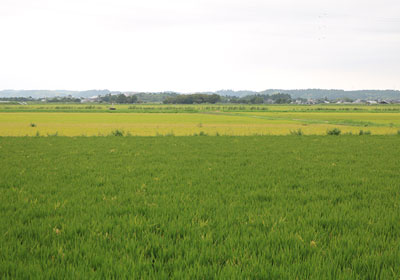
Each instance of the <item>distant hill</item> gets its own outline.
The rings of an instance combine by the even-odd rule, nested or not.
[[[326,98],[332,100],[345,98],[371,100],[381,99],[400,100],[400,91],[396,90],[364,90],[348,91],[336,89],[297,89],[293,90],[275,89],[268,89],[263,91],[256,91],[242,90],[238,91],[230,90],[221,90],[213,92],[194,92],[201,94],[217,94],[221,96],[229,96],[242,97],[250,95],[255,95],[259,94],[270,95],[277,93],[289,94],[294,99],[298,98],[313,99],[321,99]],[[54,97],[61,96],[84,97],[84,98],[102,95],[121,93],[121,92],[114,92],[107,89],[103,90],[71,91],[69,90],[6,90],[0,91],[0,97],[31,97],[36,98]],[[167,92],[148,93],[128,92],[122,92],[128,94],[136,94],[141,101],[148,102],[162,102],[166,97],[178,95],[183,93]]]
[[[59,90],[4,90],[0,92],[0,97],[30,97],[35,98],[55,97],[59,96],[61,97],[65,96],[80,97],[89,97],[101,95],[105,95],[111,93],[109,90],[93,90],[81,91]]]
[[[400,99],[400,91],[396,90],[361,90],[349,91],[333,89],[309,89],[289,90],[285,90],[270,89],[259,93],[264,94],[272,94],[277,92],[282,93],[290,94],[294,98],[318,99],[322,98],[333,99],[349,98],[354,99],[363,99],[367,100],[384,99]]]
[[[359,99],[371,100],[380,99],[393,99],[400,100],[400,91],[396,90],[363,90],[349,91],[334,89],[297,89],[293,90],[275,89],[268,89],[263,91],[251,91],[243,90],[239,91],[227,90],[222,90],[214,92],[207,92],[207,94],[215,93],[224,96],[230,96],[243,97],[248,95],[265,94],[271,95],[277,93],[282,93],[291,95],[292,98],[319,99],[326,98],[331,100],[344,98]]]

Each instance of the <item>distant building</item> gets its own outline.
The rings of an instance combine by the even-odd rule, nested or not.
[[[362,104],[367,102],[365,100],[357,99],[356,100],[352,102],[355,104]]]
[[[96,96],[91,96],[93,97],[83,98],[81,101],[81,103],[89,103],[96,102],[98,101],[98,97]]]

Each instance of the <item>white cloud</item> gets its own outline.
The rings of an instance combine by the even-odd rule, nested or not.
[[[107,88],[115,90],[141,90],[148,91],[169,90],[186,91],[215,90],[224,88],[261,90],[267,88],[301,88],[310,87],[355,89],[360,88],[400,88],[400,53],[400,19],[397,14],[400,9],[400,2],[396,0],[346,0],[309,0],[305,1],[289,0],[270,1],[252,0],[207,0],[203,1],[183,0],[164,1],[160,0],[133,1],[123,0],[35,0],[1,0],[0,5],[0,88],[17,88],[80,89]]]

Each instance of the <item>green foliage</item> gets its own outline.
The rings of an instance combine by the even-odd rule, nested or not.
[[[38,126],[34,123],[30,123],[30,127],[35,127]]]
[[[240,98],[238,97],[231,97],[230,96],[229,101],[233,103],[252,104],[274,103],[277,104],[287,104],[293,101],[289,94],[277,93],[275,93],[270,95],[268,94],[262,94],[248,95]]]
[[[111,134],[113,136],[124,136],[125,134],[123,130],[115,129],[117,130],[112,131]]]
[[[174,97],[168,97],[162,102],[165,104],[194,104],[209,103],[213,104],[218,102],[221,101],[221,96],[216,94],[209,94],[211,95],[205,94],[181,94],[183,95],[178,95]]]
[[[138,100],[138,102],[151,103],[162,103],[166,98],[171,97],[176,97],[178,94],[174,92],[159,92],[155,93],[138,93],[134,95],[137,96]]]
[[[135,103],[139,100],[138,99],[136,95],[126,95],[121,93],[119,94],[111,94],[111,93],[104,96],[99,96],[98,98],[100,102],[112,103],[123,104],[130,104]]]
[[[341,134],[341,130],[337,128],[334,128],[330,130],[327,130],[327,135],[337,135],[337,136]]]
[[[203,131],[198,132],[200,133],[194,133],[193,136],[208,136],[208,134]]]
[[[168,279],[398,279],[400,275],[400,227],[399,198],[400,180],[398,166],[400,138],[392,136],[352,137],[273,137],[76,137],[0,138],[0,279],[84,279],[95,278]]]
[[[66,97],[49,97],[45,99],[47,101],[45,102],[54,103],[80,103],[81,101],[81,99],[76,97],[68,96]]]

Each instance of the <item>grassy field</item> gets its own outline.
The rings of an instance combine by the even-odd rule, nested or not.
[[[122,131],[127,134],[143,136],[169,135],[186,136],[198,134],[217,135],[286,135],[299,130],[304,134],[313,135],[325,135],[327,131],[338,127],[343,133],[359,134],[361,131],[379,135],[396,134],[400,131],[400,106],[394,105],[369,106],[363,105],[316,105],[312,106],[298,105],[275,106],[222,105],[118,105],[116,111],[109,111],[109,105],[97,105],[51,104],[39,105],[4,105],[0,106],[0,136],[27,136],[44,135],[81,136],[108,135],[117,130]]]
[[[175,137],[0,137],[0,278],[81,279],[94,278],[213,279],[399,279],[400,275],[400,136],[348,136],[338,136]]]
[[[274,105],[258,104],[249,105],[243,104],[200,104],[196,105],[178,104],[119,104],[115,105],[91,103],[82,104],[70,103],[31,103],[27,105],[0,103],[0,112],[85,112],[102,113],[106,112],[111,113],[182,113],[187,112],[191,113],[210,112],[266,112],[332,112],[395,112],[400,113],[400,104],[378,105],[348,104],[329,104],[307,105],[286,105],[272,104]],[[110,111],[110,107],[116,108],[116,111]]]

